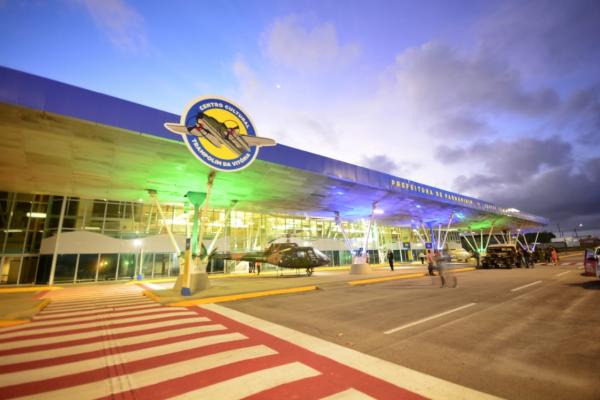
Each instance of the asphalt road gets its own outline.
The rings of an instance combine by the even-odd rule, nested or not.
[[[264,298],[227,303],[229,307],[461,385],[509,399],[600,399],[600,283],[592,277],[584,277],[576,266],[554,267],[538,265],[535,269],[484,270],[458,274],[458,288],[440,288],[438,279],[422,278],[356,287],[339,284],[325,285],[323,290],[306,294]]]

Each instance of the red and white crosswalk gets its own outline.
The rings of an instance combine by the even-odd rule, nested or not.
[[[346,358],[341,362],[333,356],[335,345],[216,305],[190,308],[164,307],[141,295],[141,289],[134,285],[108,285],[72,288],[44,294],[53,300],[30,324],[0,329],[0,399],[164,399],[168,398],[225,400],[230,399],[422,399],[418,392],[429,397],[452,398],[470,398],[468,389],[429,377],[422,381],[424,375],[398,366],[374,359],[348,349],[340,349]],[[295,337],[300,341],[318,341],[309,346],[292,343]],[[263,330],[262,325],[284,330]],[[365,366],[373,360],[374,364],[370,370]]]

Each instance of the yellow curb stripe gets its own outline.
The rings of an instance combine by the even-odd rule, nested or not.
[[[174,277],[170,277],[166,278],[159,278],[143,280],[131,280],[124,283],[128,285],[137,284],[152,283],[169,282],[173,281],[173,282],[177,279]]]
[[[168,304],[169,306],[182,307],[186,307],[205,304],[214,303],[233,301],[252,298],[284,294],[299,293],[317,290],[318,286],[307,286],[294,288],[272,290],[239,294],[223,296],[204,298],[189,300]]]
[[[0,320],[0,327],[9,327],[26,323],[31,322],[28,320]]]
[[[363,285],[382,282],[397,280],[408,279],[426,276],[428,274],[423,272],[424,273],[405,274],[397,276],[374,278],[359,280],[355,280],[347,282],[351,286]]]
[[[35,306],[35,309],[36,307],[38,313],[40,312],[46,307],[50,304],[51,300],[49,299],[44,299],[42,302]]]
[[[160,297],[157,296],[149,290],[144,290],[143,293],[143,295],[156,302],[160,302]]]
[[[6,288],[2,288],[0,289],[0,293],[13,293],[26,292],[49,291],[53,291],[63,289],[62,287],[56,286],[34,286],[32,287],[22,287]]]
[[[472,267],[464,267],[466,268],[452,269],[448,271],[453,272],[464,272],[473,271],[477,269],[478,268]]]

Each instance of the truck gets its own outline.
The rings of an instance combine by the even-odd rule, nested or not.
[[[512,244],[493,244],[495,245],[488,245],[486,255],[481,259],[481,264],[484,269],[495,268],[511,268],[518,265],[520,262],[517,250],[516,245]]]

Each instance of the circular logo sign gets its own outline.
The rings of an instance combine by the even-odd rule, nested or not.
[[[240,170],[250,165],[257,156],[260,146],[272,146],[276,144],[274,140],[256,136],[255,128],[250,119],[236,104],[223,98],[211,97],[204,97],[196,99],[188,104],[183,113],[179,124],[166,123],[165,127],[173,132],[181,134],[190,151],[200,160],[213,169],[230,172]]]

